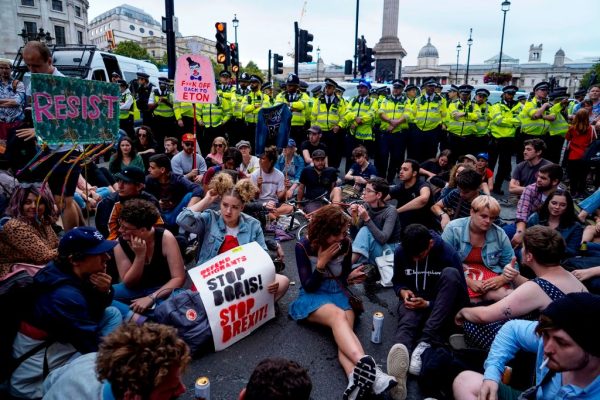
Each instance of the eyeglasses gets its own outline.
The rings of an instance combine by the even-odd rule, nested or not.
[[[214,144],[214,146],[219,148],[224,147],[224,144],[220,143],[216,143],[218,144]]]

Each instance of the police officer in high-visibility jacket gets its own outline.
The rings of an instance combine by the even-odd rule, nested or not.
[[[232,97],[232,117],[228,128],[229,143],[237,143],[243,138],[246,127],[246,123],[244,118],[244,114],[242,110],[244,99],[250,92],[250,74],[243,72],[239,77],[239,83],[237,88]]]
[[[408,157],[421,162],[430,158],[434,158],[437,154],[442,121],[445,116],[447,111],[443,97],[435,92],[437,81],[433,78],[429,78],[425,83],[425,93],[422,93],[416,100],[413,107],[413,111],[415,127],[413,132],[411,132],[410,139],[407,147]]]
[[[309,99],[307,94],[303,93],[299,90],[300,80],[296,74],[290,73],[286,81],[286,91],[278,94],[275,99],[275,104],[279,104],[283,103],[288,105],[292,114],[290,134],[290,137],[296,141],[296,143],[302,143],[306,138],[305,126],[306,122],[306,111],[308,107]]]
[[[235,92],[236,88],[231,81],[231,74],[228,70],[224,70],[219,73],[219,84],[217,87],[217,94],[222,98],[223,102],[227,102],[229,106],[232,115],[235,99]],[[232,130],[232,126],[233,118],[230,117],[224,125],[223,130],[228,134],[225,136],[229,136],[229,132]],[[231,140],[228,141],[231,143]]]
[[[489,158],[488,161],[488,167],[493,171],[498,160],[498,168],[494,182],[493,193],[504,195],[502,188],[504,181],[510,179],[511,171],[511,158],[515,148],[515,139],[516,131],[520,125],[520,120],[516,117],[520,111],[519,103],[513,99],[519,87],[508,85],[502,89],[503,93],[501,101],[496,103],[490,107],[489,112],[490,121],[489,126],[491,136],[490,145],[488,149]]]
[[[378,170],[379,176],[384,177],[392,184],[400,166],[405,158],[406,145],[408,137],[408,129],[412,111],[407,99],[403,94],[405,83],[402,79],[397,79],[392,82],[392,93],[381,101],[378,111],[381,121],[379,147]]]
[[[554,121],[551,121],[548,134],[546,141],[547,149],[543,157],[554,163],[559,164],[566,134],[569,128],[568,117],[569,96],[566,87],[557,87],[554,91],[549,94],[549,98],[552,105],[549,112],[556,117]]]
[[[210,152],[213,141],[217,137],[225,137],[225,125],[231,117],[231,106],[230,102],[217,92],[216,104],[207,103],[201,104],[197,104],[196,118],[200,127],[200,134],[196,136],[202,154],[205,155]]]
[[[534,97],[526,102],[519,116],[521,123],[521,129],[524,140],[536,138],[544,139],[549,130],[551,122],[555,120],[556,116],[550,112],[551,104],[548,102],[549,82],[540,82],[534,86]]]
[[[471,153],[470,149],[472,140],[477,130],[476,125],[480,115],[479,108],[471,100],[471,93],[474,88],[470,85],[465,84],[458,87],[459,94],[459,98],[451,103],[448,108],[449,117],[445,119],[447,130],[449,134],[449,140],[451,152],[454,160],[463,155]]]
[[[118,82],[121,93],[120,101],[119,128],[125,131],[130,138],[134,138],[134,127],[133,114],[132,110],[134,105],[134,100],[128,87],[128,83],[124,80],[119,80]]]
[[[178,131],[180,138],[183,134],[193,132],[194,126],[194,115],[193,104],[188,102],[184,102],[174,101],[173,108]]]
[[[169,87],[169,80],[165,77],[159,77],[159,87],[154,90],[153,94],[155,107],[153,111],[152,128],[154,136],[158,144],[162,146],[165,137],[174,135],[175,121],[173,106],[173,94]]]
[[[335,90],[338,85],[333,79],[325,78],[325,91],[319,96],[314,98],[311,113],[311,121],[312,125],[318,125],[321,129],[322,135],[321,139],[327,147],[328,166],[335,168],[339,168],[344,151],[344,133],[343,129],[345,126],[344,116],[346,111],[345,103],[341,97],[335,94]]]
[[[258,113],[261,108],[268,107],[270,106],[270,99],[268,95],[263,94],[260,88],[262,84],[262,79],[256,75],[250,75],[250,92],[242,98],[242,110],[245,120],[246,125],[242,139],[250,142],[251,148],[255,148],[256,134],[256,126],[258,118]]]
[[[477,130],[473,139],[472,146],[469,150],[468,154],[478,154],[483,152],[487,152],[489,144],[489,109],[491,105],[487,101],[490,94],[489,90],[484,88],[476,89],[475,96],[475,100],[480,112],[476,125]]]
[[[357,85],[358,95],[347,103],[346,112],[344,118],[345,124],[349,130],[346,136],[346,146],[345,150],[346,156],[346,173],[352,165],[352,150],[360,145],[364,146],[369,154],[374,155],[376,150],[372,128],[374,114],[377,110],[373,108],[373,102],[369,95],[369,91],[371,88],[370,82],[361,79]]]

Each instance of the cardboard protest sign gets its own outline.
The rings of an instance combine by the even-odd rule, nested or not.
[[[175,99],[178,101],[192,103],[210,103],[215,104],[217,99],[216,85],[214,73],[210,59],[206,56],[194,54],[187,54],[180,56],[177,60],[176,73],[174,85],[175,93]]]
[[[221,351],[247,336],[266,322],[274,317],[274,296],[268,292],[267,288],[275,279],[275,270],[272,260],[256,241],[248,244],[232,249],[188,271],[190,276],[202,299],[210,324],[216,351]]]
[[[105,82],[55,76],[46,74],[31,74],[31,97],[33,122],[36,134],[49,144],[70,143],[85,144],[113,142],[119,130],[119,105],[120,93],[118,85]]]

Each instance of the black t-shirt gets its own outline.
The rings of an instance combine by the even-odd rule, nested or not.
[[[410,224],[417,223],[422,224],[431,229],[438,229],[438,225],[431,211],[431,207],[433,204],[433,196],[430,194],[427,204],[420,209],[403,212],[399,214],[399,217],[403,228]],[[393,186],[390,190],[390,198],[397,200],[397,209],[421,195],[420,192],[423,187],[431,188],[429,184],[422,179],[418,179],[416,183],[409,188],[406,188],[403,181],[398,185]]]
[[[304,194],[304,198],[308,200],[314,199],[320,196],[325,192],[329,193],[333,187],[337,179],[337,171],[333,168],[330,167],[326,168],[319,174],[313,166],[309,166],[304,168],[300,176],[299,182],[305,186]]]
[[[308,150],[309,154],[309,155],[312,159],[312,154],[315,150],[319,149],[323,150],[327,155],[327,146],[322,142],[320,142],[316,145],[311,144],[310,141],[307,140],[301,143],[301,152],[302,154],[304,150]]]

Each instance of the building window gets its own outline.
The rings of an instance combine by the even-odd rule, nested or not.
[[[63,46],[66,44],[65,29],[64,27],[60,26],[55,26],[55,35],[56,45]]]
[[[83,44],[83,32],[81,31],[77,31],[77,36],[78,44],[81,45]]]
[[[63,5],[62,0],[52,0],[52,10],[62,12],[63,10]]]
[[[34,1],[35,0],[21,0],[21,5],[26,6],[31,6],[31,7],[35,6]]]
[[[146,30],[142,27],[140,28],[139,29],[140,33],[144,33],[145,31]]]
[[[533,86],[535,82],[535,79],[532,79],[531,82],[532,87]]]
[[[37,26],[36,22],[31,22],[25,21],[24,24],[24,26],[28,35],[29,40],[30,39],[32,39],[36,36],[37,32]]]
[[[151,30],[148,31],[148,32],[150,36],[154,36],[154,32]]]
[[[134,29],[135,31],[135,26],[133,25],[131,25],[130,24],[129,29],[133,31]]]
[[[74,8],[76,17],[82,18],[81,17],[81,7],[79,6],[75,6]]]
[[[155,52],[155,50],[152,50],[152,57],[156,57]]]

